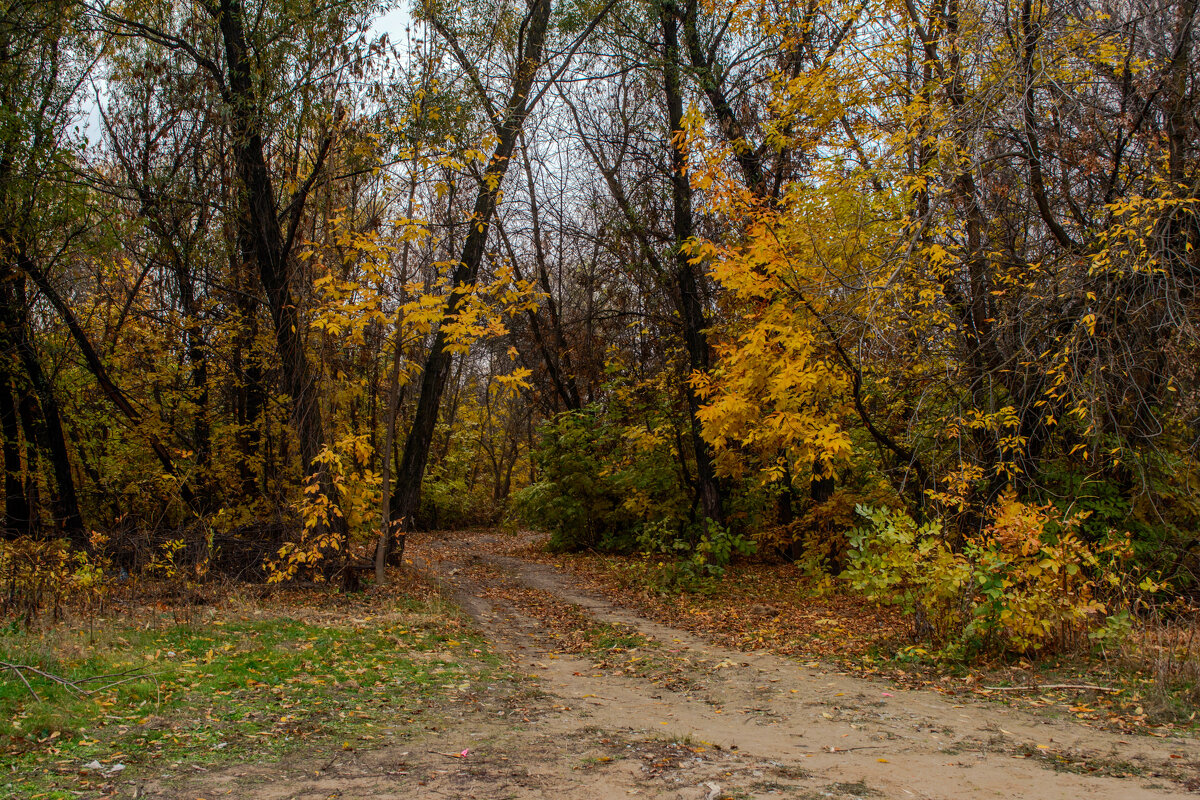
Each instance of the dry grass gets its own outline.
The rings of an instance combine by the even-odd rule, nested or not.
[[[1143,686],[1143,706],[1149,717],[1180,723],[1194,721],[1200,706],[1200,609],[1167,608],[1152,606],[1144,612],[1134,631],[1117,646],[1115,656],[1118,667],[1141,678]]]

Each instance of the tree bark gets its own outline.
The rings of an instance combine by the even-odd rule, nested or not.
[[[389,544],[394,534],[392,506],[393,501],[391,487],[393,455],[398,410],[401,393],[400,368],[402,357],[400,328],[402,319],[398,310],[393,357],[389,372],[385,412],[385,437],[381,455],[381,514],[379,536],[375,556],[375,577],[377,586],[386,583],[386,569]],[[408,267],[411,250],[411,241],[406,237],[402,246],[400,284],[409,280]],[[405,214],[407,219],[411,219],[413,214],[416,188],[415,172],[410,186]],[[414,171],[416,167],[416,160],[414,155]]]
[[[12,285],[7,286],[0,313],[25,377],[40,406],[40,415],[27,410],[21,414],[27,442],[38,446],[47,452],[54,474],[56,490],[53,494],[56,526],[77,545],[86,546],[87,539],[79,508],[58,402],[49,379],[46,375],[30,337],[24,304],[24,275],[30,275],[67,322],[77,340],[83,332],[57,294],[41,285],[44,278],[22,245],[18,244],[15,261],[16,271],[22,277],[12,279]],[[31,525],[37,505],[30,503]],[[27,458],[27,470],[33,470],[33,458]],[[21,395],[18,384],[12,387]]]
[[[20,450],[20,438],[17,411],[8,370],[4,370],[4,374],[0,382],[0,428],[3,434],[4,485],[5,499],[3,534],[5,538],[12,538],[29,533],[31,520],[30,507],[22,478],[23,473]]]
[[[288,205],[289,229],[286,234],[281,224],[276,195],[264,149],[264,132],[243,23],[243,8],[239,0],[223,0],[207,8],[218,24],[222,40],[228,85],[225,95],[229,111],[233,154],[243,191],[244,214],[240,220],[244,227],[238,238],[244,260],[257,267],[271,314],[282,370],[283,390],[292,399],[291,420],[297,436],[304,474],[316,476],[322,494],[334,509],[338,508],[338,498],[327,471],[317,461],[325,435],[317,379],[305,351],[300,317],[291,289],[290,251],[312,176]],[[330,142],[326,141],[311,175],[319,173]]]

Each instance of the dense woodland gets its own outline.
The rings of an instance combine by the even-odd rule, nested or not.
[[[98,571],[343,581],[402,562],[407,532],[498,523],[548,530],[554,547],[652,554],[667,588],[715,581],[734,557],[787,558],[808,578],[902,605],[939,644],[1026,652],[1122,631],[1142,606],[1200,593],[1200,339],[1200,63],[1195,0],[421,0],[401,32],[376,25],[384,6],[354,0],[4,0],[0,10],[0,426],[3,441],[5,606],[16,614],[95,584]]]

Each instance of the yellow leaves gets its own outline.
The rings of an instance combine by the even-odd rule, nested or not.
[[[705,402],[699,413],[705,439],[719,449],[736,443],[738,451],[746,448],[764,455],[785,449],[810,466],[814,457],[828,463],[844,457],[850,452],[850,441],[837,416],[844,402],[845,379],[816,354],[817,343],[812,332],[805,327],[803,319],[790,318],[781,305],[763,316],[734,343],[724,349],[718,368],[708,375],[697,373],[691,376],[692,387]],[[727,460],[717,460],[734,468]]]
[[[812,181],[794,185],[773,207],[745,194],[738,177],[726,172],[728,149],[697,136],[690,144],[692,184],[707,191],[706,199],[741,235],[718,242],[690,240],[684,248],[692,264],[703,265],[728,294],[732,322],[710,334],[718,343],[719,361],[708,374],[692,374],[690,384],[703,403],[699,415],[705,439],[716,448],[718,469],[729,474],[739,474],[751,459],[765,480],[781,472],[775,455],[785,452],[792,476],[809,474],[815,461],[829,467],[849,455],[852,446],[842,418],[848,413],[849,381],[824,324],[827,315],[854,316],[863,297],[830,292],[830,287],[851,285],[873,290],[872,279],[863,280],[878,267],[878,242],[899,224],[865,205],[869,199],[854,182],[846,182],[842,168],[816,169]],[[797,84],[785,88],[804,93]]]
[[[696,371],[689,376],[688,381],[698,398],[702,400],[706,400],[710,398],[716,389],[710,375],[700,371]]]
[[[344,436],[333,447],[325,446],[314,461],[319,470],[308,477],[296,509],[303,524],[299,540],[283,544],[277,552],[277,557],[265,564],[271,583],[290,580],[302,569],[316,566],[332,554],[374,540],[376,512],[381,496],[379,474],[368,468],[374,456],[369,434]],[[344,531],[331,523],[340,518],[344,523]],[[312,577],[319,581],[321,573],[317,570]]]
[[[528,368],[522,367],[513,369],[509,374],[499,375],[495,376],[494,381],[503,389],[513,393],[516,393],[522,390],[531,388],[532,385],[528,379],[532,375],[532,371]]]
[[[631,427],[622,432],[622,438],[636,451],[650,453],[661,447],[670,445],[672,432],[658,428],[651,430],[641,427]]]
[[[941,268],[947,265],[953,258],[949,251],[939,243],[932,243],[925,249],[924,253],[930,264],[935,268]]]
[[[1174,187],[1169,184],[1164,163],[1162,171],[1150,176],[1155,193],[1121,198],[1105,206],[1110,214],[1110,223],[1097,237],[1098,246],[1090,259],[1090,274],[1160,274],[1164,271],[1159,260],[1164,242],[1159,240],[1165,225],[1172,219],[1177,226],[1181,217],[1196,217],[1199,199],[1188,196],[1191,192],[1188,187]]]
[[[985,430],[993,432],[997,432],[1008,429],[1013,429],[1019,426],[1020,420],[1013,406],[1007,405],[993,412],[988,412],[976,409],[969,409],[964,417],[967,427],[973,430]]]
[[[945,508],[961,511],[967,506],[968,500],[978,485],[985,477],[985,471],[982,467],[972,464],[961,464],[958,469],[949,471],[942,479],[942,490],[929,492],[928,496],[930,500],[941,504]]]

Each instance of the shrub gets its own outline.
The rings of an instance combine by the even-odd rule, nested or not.
[[[918,525],[904,512],[860,507],[859,512],[870,523],[851,534],[850,565],[840,577],[875,600],[899,605],[914,618],[916,633],[951,651],[1031,652],[1073,646],[1086,641],[1090,633],[1115,629],[1106,622],[1125,610],[1118,607],[1136,580],[1130,569],[1131,548],[1128,539],[1109,536],[1105,542],[1090,544],[1078,535],[1081,516],[1065,516],[1049,505],[1024,504],[1011,495],[1003,498],[991,512],[992,521],[979,536],[969,538],[960,552],[948,547],[940,521]]]
[[[499,505],[492,493],[492,487],[479,480],[473,480],[466,465],[462,464],[458,454],[451,454],[438,463],[429,466],[423,479],[420,504],[415,520],[415,526],[420,529],[444,529],[449,530],[497,523],[499,515]]]
[[[29,537],[20,537],[12,539],[0,539],[0,612],[5,616],[21,617],[26,625],[31,625],[41,613],[49,612],[57,621],[67,604],[84,607],[102,604],[105,591],[104,574],[107,563],[105,559],[71,547],[68,541],[61,539],[42,540]],[[97,552],[103,548],[104,536],[92,534],[91,548]]]
[[[651,520],[676,519],[686,516],[687,503],[675,472],[673,457],[660,441],[632,440],[620,426],[612,424],[596,406],[579,411],[564,413],[543,425],[535,459],[541,480],[514,494],[509,514],[517,520],[551,534],[551,547],[562,550],[596,549],[630,553],[642,526]]]
[[[943,644],[953,640],[964,627],[964,606],[972,576],[970,566],[963,556],[952,551],[945,542],[941,522],[935,521],[919,525],[905,512],[859,506],[856,511],[870,524],[854,530],[850,536],[849,565],[839,577],[873,600],[898,605],[914,618],[916,635]]]
[[[757,550],[757,543],[752,539],[737,533],[710,520],[704,530],[699,530],[699,526],[687,526],[693,530],[673,530],[671,525],[665,521],[654,521],[644,524],[637,538],[638,550],[643,553],[670,557],[672,561],[664,567],[659,580],[667,588],[698,588],[708,581],[723,577],[726,568],[735,556],[749,556]]]

